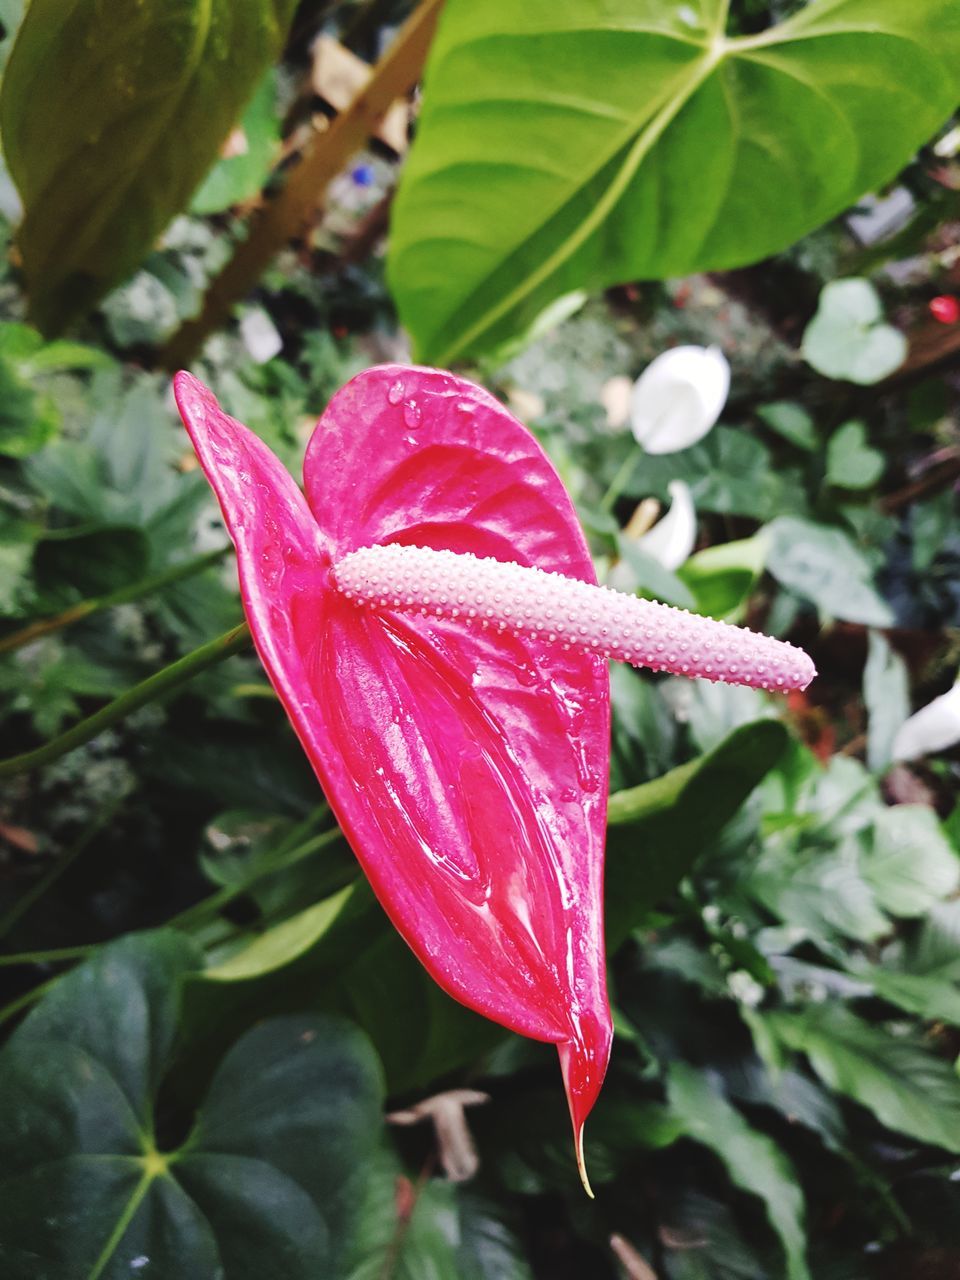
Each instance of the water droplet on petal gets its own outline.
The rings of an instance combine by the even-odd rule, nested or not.
[[[391,386],[388,391],[387,396],[389,403],[393,405],[399,404],[403,397],[404,391],[404,385],[401,379],[397,379]]]
[[[404,421],[408,428],[414,429],[420,425],[422,415],[421,410],[416,401],[411,399],[404,406],[403,413]]]

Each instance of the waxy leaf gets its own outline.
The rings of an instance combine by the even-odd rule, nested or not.
[[[183,209],[279,48],[296,4],[290,0],[138,0],[137,4],[106,5],[96,0],[33,0],[19,31],[0,91],[0,124],[6,161],[26,208],[18,239],[34,320],[46,332],[60,329],[136,268],[171,218]]]
[[[392,217],[390,274],[400,311],[422,357],[444,364],[465,353],[494,346],[526,327],[554,298],[578,289],[734,267],[778,252],[888,179],[955,109],[960,83],[960,20],[953,0],[817,0],[783,23],[753,37],[726,37],[727,0],[611,0],[595,6],[576,0],[448,0],[428,66],[420,124]]]
[[[139,1274],[207,1280],[241,1280],[278,1274],[297,1280],[335,1274],[354,1206],[365,1185],[367,1162],[380,1139],[381,1082],[379,1067],[365,1037],[344,1022],[315,1015],[272,1019],[259,1024],[233,1047],[218,1068],[190,1133],[175,1151],[158,1150],[155,1104],[177,1030],[180,983],[201,961],[186,938],[170,931],[122,939],[58,982],[0,1054],[0,1165],[4,1176],[0,1204],[0,1272],[6,1280],[124,1280]]]
[[[595,584],[593,566],[570,499],[535,439],[484,390],[439,371],[386,366],[360,374],[333,398],[310,441],[304,466],[306,497],[259,438],[223,413],[210,393],[186,373],[176,379],[179,406],[237,547],[242,594],[257,649],[342,827],[390,919],[447,993],[512,1030],[558,1045],[577,1135],[603,1081],[611,1038],[602,935],[602,865],[609,744],[609,697],[606,664],[598,655],[457,620],[359,607],[337,588],[332,569],[347,554],[364,547],[400,543],[534,566]]]

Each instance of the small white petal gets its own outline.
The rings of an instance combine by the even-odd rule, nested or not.
[[[695,545],[697,532],[696,512],[689,487],[684,481],[672,481],[668,486],[672,501],[668,511],[651,530],[637,539],[637,546],[658,561],[664,568],[673,571],[680,567],[689,557]]]
[[[665,352],[653,360],[634,385],[631,403],[631,426],[638,443],[650,454],[664,454],[686,449],[704,437],[717,421],[728,397],[730,378],[729,363],[717,347],[681,346]]]
[[[907,719],[896,734],[893,745],[892,754],[894,760],[910,760],[944,750],[960,742],[960,680],[949,691],[933,700]]]

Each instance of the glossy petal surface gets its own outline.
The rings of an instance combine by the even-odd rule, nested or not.
[[[358,608],[334,590],[331,563],[359,547],[394,542],[471,552],[596,581],[570,498],[534,438],[483,390],[434,370],[389,366],[365,371],[334,396],[311,441],[305,463],[306,501],[263,443],[220,411],[210,395],[190,375],[178,375],[177,399],[237,546],[244,600],[257,647],[337,816],[386,911],[433,976],[451,995],[514,1030],[558,1044],[576,1132],[596,1098],[609,1055],[610,1019],[605,990],[601,906],[609,727],[607,665],[595,656],[446,620]]]

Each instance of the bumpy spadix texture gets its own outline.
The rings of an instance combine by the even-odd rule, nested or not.
[[[334,396],[310,441],[304,465],[305,495],[260,439],[225,414],[198,380],[181,373],[175,383],[179,407],[236,545],[244,605],[259,654],[354,851],[392,921],[440,985],[461,1001],[515,1031],[557,1044],[578,1145],[605,1072],[611,1043],[602,936],[602,865],[609,749],[609,692],[606,662],[597,654],[548,642],[538,635],[465,626],[461,619],[361,606],[337,588],[332,567],[367,546],[414,545],[512,562],[595,583],[593,566],[569,497],[535,439],[485,391],[443,372],[392,366],[365,371]]]
[[[552,644],[566,645],[639,666],[779,692],[807,687],[816,671],[805,652],[769,637],[540,569],[429,548],[393,545],[369,547],[349,554],[333,567],[336,583],[349,599],[380,610],[416,611],[461,621],[464,626],[496,627]]]

